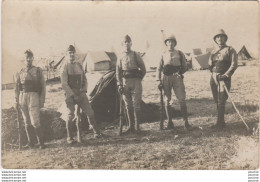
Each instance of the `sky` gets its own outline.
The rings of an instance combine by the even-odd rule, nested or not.
[[[191,52],[192,48],[204,48],[214,46],[213,37],[218,29],[223,28],[228,35],[228,43],[238,51],[245,44],[249,51],[257,56],[259,35],[258,28],[258,2],[232,2],[228,1],[220,2],[126,2],[91,2],[73,1],[69,2],[51,1],[46,2],[34,1],[23,2],[13,1],[4,1],[2,5],[2,51],[4,55],[5,51],[18,58],[23,57],[24,50],[31,49],[34,53],[35,57],[47,57],[55,55],[59,55],[66,50],[69,44],[76,44],[80,51],[84,53],[90,50],[100,50],[121,52],[121,44],[122,38],[126,33],[131,36],[134,50],[142,52],[148,52],[155,57],[159,55],[163,49],[161,29],[168,35],[173,33],[177,39],[177,48],[185,52]],[[12,65],[12,61],[8,61]]]

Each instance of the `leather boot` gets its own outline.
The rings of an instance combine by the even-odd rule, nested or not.
[[[134,128],[134,116],[133,109],[131,109],[127,108],[127,115],[129,123],[129,127],[126,131],[126,132],[123,133],[125,134],[134,133],[135,129]]]
[[[72,122],[68,121],[66,124],[67,134],[67,142],[68,144],[72,144],[76,142],[75,141],[73,138],[72,131]]]
[[[27,148],[33,148],[34,146],[33,139],[32,141],[33,131],[34,129],[32,125],[27,125],[25,128],[25,129],[27,136],[28,142],[26,146],[24,147]]]
[[[221,129],[225,128],[225,122],[224,118],[225,110],[225,104],[220,104],[222,105],[218,105],[218,114],[217,125],[217,129]]]
[[[140,110],[138,109],[137,109],[134,114],[135,116],[135,131],[137,134],[141,132],[140,129],[140,127],[139,126],[142,118],[142,114]]]
[[[41,127],[37,127],[39,128],[35,128],[36,135],[38,140],[40,150],[41,149],[45,149],[46,147],[44,143],[44,138],[43,131]]]
[[[174,129],[174,125],[172,121],[172,110],[171,106],[166,106],[166,115],[168,119],[168,121],[166,129]]]
[[[183,119],[183,120],[185,124],[184,125],[184,129],[189,131],[192,130],[192,126],[189,124],[187,114],[187,108],[186,103],[182,104],[181,105],[181,112]]]

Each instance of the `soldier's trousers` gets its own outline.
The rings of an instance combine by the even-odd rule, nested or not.
[[[94,133],[99,133],[99,130],[97,126],[93,110],[85,93],[81,93],[79,96],[79,97],[78,101],[76,101],[71,97],[66,99],[66,104],[68,111],[68,116],[66,122],[67,131],[68,130],[70,130],[70,127],[74,118],[75,118],[75,105],[78,104],[78,105],[87,116],[88,118],[89,125],[91,125]]]
[[[218,106],[225,105],[226,101],[228,98],[228,96],[224,88],[224,83],[225,83],[228,90],[229,91],[231,87],[231,78],[227,78],[224,82],[218,82],[216,76],[217,78],[217,74],[213,72],[210,80],[210,84],[213,96],[215,102]]]
[[[31,126],[31,125],[35,128],[39,128],[40,126],[40,98],[38,93],[36,92],[21,92],[20,97],[20,103],[23,119],[24,119],[25,127]]]
[[[164,93],[166,100],[166,108],[171,105],[172,91],[173,90],[177,99],[178,99],[179,103],[181,107],[186,107],[186,100],[185,102],[186,95],[185,88],[184,84],[183,79],[180,74],[174,74],[170,76],[163,75],[163,87]]]
[[[135,121],[135,129],[138,130],[139,130],[139,125],[141,118],[141,110],[142,92],[142,80],[139,78],[127,78],[123,80],[124,87],[124,91],[123,98],[127,111],[128,117],[128,119],[130,123],[130,128],[133,127],[134,119]]]

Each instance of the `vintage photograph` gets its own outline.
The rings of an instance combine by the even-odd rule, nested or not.
[[[1,131],[1,166],[5,169],[46,169],[159,170],[254,170],[259,169],[259,93],[258,73],[259,61],[259,9],[257,1],[162,2],[120,2],[48,1],[2,1],[2,97],[1,110],[2,114]]]

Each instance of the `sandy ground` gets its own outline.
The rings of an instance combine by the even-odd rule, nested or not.
[[[107,137],[100,139],[94,139],[92,134],[86,131],[83,136],[84,142],[73,146],[68,146],[64,138],[47,142],[47,149],[43,150],[36,149],[19,151],[15,149],[9,150],[2,150],[2,168],[61,169],[173,169],[255,169],[259,168],[258,160],[259,152],[259,139],[258,135],[251,132],[247,132],[243,124],[233,108],[230,102],[227,103],[226,110],[226,116],[227,128],[222,131],[216,131],[210,128],[216,121],[216,107],[212,98],[209,82],[210,74],[208,70],[201,71],[190,71],[186,73],[184,80],[186,88],[189,117],[189,121],[193,124],[194,130],[190,132],[184,131],[182,118],[178,116],[174,117],[174,122],[177,129],[174,131],[159,131],[159,121],[155,119],[153,122],[141,124],[142,134],[137,136],[133,135],[125,136],[117,136],[118,126],[116,126],[102,131]],[[258,67],[254,66],[239,67],[232,78],[232,85],[231,94],[239,110],[251,129],[257,128],[259,120],[258,93]],[[143,98],[144,102],[152,104],[159,104],[159,92],[157,88],[156,76],[156,72],[148,72],[143,82]],[[64,96],[60,84],[54,83],[47,86],[47,95],[45,107],[56,112],[64,100]],[[4,90],[2,93],[2,109],[8,109],[13,106],[13,90]],[[178,112],[179,108],[177,100],[173,96],[173,106]],[[94,79],[99,80],[93,75],[89,82],[93,88]],[[144,113],[148,115],[151,113]]]

